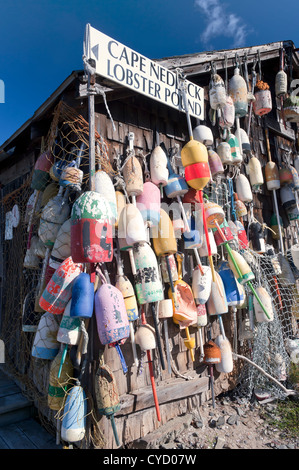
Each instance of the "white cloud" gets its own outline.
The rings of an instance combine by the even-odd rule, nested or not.
[[[226,12],[226,6],[218,0],[195,0],[195,6],[199,8],[205,17],[207,25],[201,35],[201,39],[207,46],[213,38],[221,36],[229,37],[233,38],[232,47],[240,47],[244,46],[248,30],[247,26],[242,19],[233,13]]]

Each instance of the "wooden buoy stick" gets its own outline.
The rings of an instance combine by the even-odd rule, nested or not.
[[[156,410],[157,416],[158,421],[161,421],[161,417],[160,412],[158,399],[156,389],[154,377],[153,367],[152,363],[151,352],[150,350],[147,350],[147,355],[149,368],[151,383],[153,394],[154,401]],[[141,316],[142,324],[146,324],[145,314],[144,312],[144,308],[142,305]]]
[[[165,363],[162,350],[161,340],[159,330],[158,323],[156,315],[156,305],[155,303],[151,303],[150,306],[151,306],[152,316],[153,318],[155,331],[156,335],[157,345],[159,353],[161,365],[162,369],[165,370]]]

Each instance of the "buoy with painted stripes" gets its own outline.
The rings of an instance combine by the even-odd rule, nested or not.
[[[31,354],[32,356],[41,359],[53,360],[58,353],[60,348],[60,344],[57,340],[57,335],[59,324],[53,315],[49,312],[45,312],[41,317],[35,334]]]
[[[39,303],[40,307],[49,312],[58,315],[62,314],[66,306],[72,295],[72,287],[75,279],[83,270],[83,265],[80,263],[74,263],[71,256],[63,261],[59,267],[55,271],[43,292],[40,298]]]
[[[240,164],[243,160],[243,158],[240,149],[240,145],[238,140],[236,136],[230,132],[228,135],[226,140],[227,142],[230,146],[232,158],[232,162],[235,166],[236,165]]]
[[[63,406],[67,393],[67,391],[71,388],[72,384],[73,370],[73,366],[69,356],[69,354],[67,354],[64,360],[59,378],[58,377],[58,371],[60,367],[61,360],[63,352],[61,349],[53,360],[50,366],[49,376],[48,397],[48,407],[52,410],[60,410]]]
[[[231,250],[232,255],[236,263],[239,268],[242,275],[242,277],[240,277],[237,271],[231,258],[231,256],[228,257],[228,260],[230,268],[233,272],[238,282],[242,285],[254,279],[255,277],[251,269],[248,264],[244,258],[240,253],[235,250]]]
[[[281,184],[280,182],[279,171],[277,166],[275,162],[271,161],[268,161],[265,167],[265,173],[266,185],[268,190],[276,190],[280,189]]]
[[[136,292],[138,303],[141,305],[158,301],[163,300],[163,287],[159,275],[157,260],[154,252],[148,243],[138,243],[134,245],[133,250],[134,260],[136,268],[135,285]]]
[[[255,157],[253,157],[255,156],[251,157],[247,166],[247,168],[249,176],[250,181],[253,191],[258,191],[263,184],[264,182],[261,165],[260,161]]]
[[[71,252],[74,262],[90,263],[111,262],[113,255],[112,231],[111,214],[109,204],[105,198],[95,191],[86,191],[74,202],[71,213]]]
[[[72,443],[73,442],[79,442],[84,438],[86,430],[87,402],[87,398],[84,389],[79,385],[74,385],[68,392],[64,407],[63,413],[63,417],[61,427],[61,440]]]
[[[72,299],[70,299],[65,308],[59,327],[57,335],[57,340],[61,343],[72,345],[77,345],[79,341],[81,333],[80,327],[81,323],[80,317],[72,317],[70,315]]]

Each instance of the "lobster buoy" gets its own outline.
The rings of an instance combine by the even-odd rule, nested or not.
[[[237,193],[234,193],[234,200],[236,215],[237,218],[242,218],[242,217],[247,215],[247,209],[243,201],[240,200]]]
[[[49,374],[48,399],[48,407],[52,410],[60,410],[63,406],[63,405],[67,392],[71,387],[70,379],[73,377],[73,367],[72,363],[68,354],[67,354],[65,358],[62,366],[60,375],[58,380],[58,373],[62,357],[62,350],[58,352],[58,353],[51,363]]]
[[[185,178],[187,182],[190,187],[197,190],[201,190],[207,185],[211,178],[210,168],[208,162],[208,153],[207,149],[204,144],[196,140],[192,139],[182,148],[181,153],[181,157],[182,163],[185,168]]]
[[[147,324],[141,324],[138,328],[135,334],[135,340],[138,345],[141,349],[143,351],[151,350],[156,348],[156,343],[155,330],[151,325]]]
[[[209,229],[216,228],[215,221],[220,225],[224,222],[225,216],[223,209],[217,204],[212,202],[206,202],[204,205],[205,215],[207,223]]]
[[[280,239],[279,228],[277,217],[276,213],[275,215],[274,213],[271,217],[270,225],[273,232],[272,233],[272,238],[276,240],[278,240]],[[282,219],[279,215],[280,226],[282,227],[283,225]],[[284,236],[284,234],[282,230],[281,231],[281,235]]]
[[[125,208],[126,204],[127,204],[125,195],[120,191],[115,191],[116,200],[117,212],[117,218],[115,222],[115,227],[118,228],[118,226],[120,215],[123,209]]]
[[[248,248],[249,244],[245,228],[241,221],[238,220],[234,222],[237,228],[238,234],[238,238],[240,249],[244,249]]]
[[[237,165],[242,162],[243,158],[241,153],[240,151],[240,147],[239,142],[237,138],[234,134],[230,133],[229,133],[226,142],[230,145],[232,158],[232,163],[235,165]]]
[[[215,242],[217,246],[220,246],[226,243],[227,240],[228,242],[234,240],[233,233],[232,235],[231,228],[225,218],[224,221],[220,226],[221,229],[225,236],[226,240],[225,242],[219,233],[217,228],[215,229],[213,229],[213,231]]]
[[[159,222],[160,218],[161,197],[161,193],[158,187],[153,182],[148,181],[143,184],[143,191],[136,199],[136,204],[143,218],[144,222],[146,222],[152,226],[157,226]]]
[[[224,261],[219,265],[218,272],[223,282],[224,288],[225,293],[228,306],[234,306],[241,305],[244,301],[243,291],[239,288],[239,284],[229,266],[228,261]]]
[[[291,184],[293,183],[293,175],[290,167],[285,165],[283,165],[279,170],[279,177],[281,186]]]
[[[211,251],[211,255],[216,255],[217,253],[217,247],[213,233],[213,231],[212,230],[208,230],[208,234],[210,247]],[[200,257],[205,257],[209,256],[207,244],[206,237],[203,237],[203,242],[201,246],[199,248],[199,253]]]
[[[276,75],[275,80],[275,96],[279,98],[285,96],[287,92],[288,82],[287,75],[285,71],[284,70],[280,70]]]
[[[238,238],[238,230],[236,225],[232,220],[228,220],[228,222],[227,222],[232,234],[234,242],[237,247],[239,243]],[[247,210],[246,213],[247,215]]]
[[[153,237],[153,247],[155,252],[158,257],[170,254],[173,254],[177,252],[177,242],[175,236],[173,227],[172,222],[166,211],[164,209],[160,209],[160,220],[158,226],[157,232],[157,236]]]
[[[71,256],[69,257],[61,263],[61,264],[55,271],[43,292],[40,298],[39,303],[40,307],[49,312],[58,315],[62,314],[66,306],[72,295],[72,288],[74,280],[83,270],[83,265],[79,263],[74,263]]]
[[[136,269],[135,284],[137,299],[140,305],[147,303],[156,302],[162,300],[164,297],[162,284],[159,275],[157,260],[154,252],[148,243],[138,243],[133,246],[133,253]]]
[[[78,167],[78,165],[74,159],[73,161],[69,163],[62,169],[59,180],[59,184],[60,186],[69,188],[75,191],[80,192],[84,174],[82,170]]]
[[[247,86],[245,80],[241,77],[239,68],[237,66],[234,71],[233,77],[229,80],[228,87],[228,92],[232,99],[234,104],[235,110],[235,115],[240,118],[246,116],[248,109],[248,95]]]
[[[248,231],[250,246],[253,250],[260,254],[265,253],[265,246],[264,231],[262,226],[258,221],[256,222],[252,222],[249,224]]]
[[[54,162],[49,171],[50,176],[53,181],[55,182],[59,182],[60,177],[63,170],[66,166],[67,166],[68,162],[64,160],[56,160],[58,161]]]
[[[210,340],[204,344],[204,360],[203,358],[204,363],[211,365],[214,364],[219,364],[221,361],[221,351],[219,347],[216,343],[211,340]]]
[[[93,313],[94,303],[94,284],[90,280],[90,276],[87,272],[82,272],[74,279],[72,287],[72,300],[70,310],[70,316],[78,318],[91,318]]]
[[[209,127],[202,125],[197,125],[193,130],[193,138],[197,141],[201,142],[203,144],[208,147],[213,145],[214,140],[212,131]]]
[[[247,169],[249,176],[250,182],[253,190],[255,191],[260,189],[260,187],[264,182],[264,180],[260,161],[255,157],[251,157],[248,164]]]
[[[227,338],[223,337],[221,334],[216,337],[215,342],[216,344],[219,348],[221,352],[221,359],[220,363],[216,363],[215,367],[218,372],[221,373],[228,373],[232,372],[233,368],[233,362],[232,351],[230,343]]]
[[[44,208],[51,199],[58,195],[59,189],[59,187],[55,182],[48,184],[45,189],[42,193],[41,201],[41,205],[40,209],[42,212]]]
[[[287,210],[296,206],[296,200],[294,194],[290,185],[285,185],[280,188],[280,196],[281,202],[285,210]]]
[[[59,230],[51,253],[49,262],[49,266],[55,269],[57,269],[62,262],[67,258],[71,256],[71,219],[69,218],[62,224]]]
[[[232,96],[227,96],[226,102],[225,106],[221,109],[221,115],[219,118],[219,126],[224,129],[229,129],[234,125],[235,119],[235,108],[234,103],[231,97]]]
[[[123,171],[123,175],[126,186],[126,190],[128,195],[134,198],[141,194],[143,190],[143,177],[142,168],[140,162],[135,156],[131,156],[127,162],[124,166]]]
[[[250,155],[251,151],[251,147],[248,135],[244,129],[240,128],[239,130],[239,134],[240,142],[242,150],[245,154]]]
[[[240,200],[245,203],[246,202],[250,202],[254,199],[253,198],[251,187],[249,182],[247,178],[244,174],[239,174],[237,178],[236,179],[236,191]]]
[[[167,157],[164,151],[161,146],[157,145],[153,150],[150,157],[150,171],[151,181],[158,186],[160,185],[165,186],[168,181],[169,172],[167,163],[168,163]]]
[[[95,172],[95,191],[99,193],[108,203],[110,207],[111,211],[111,224],[115,224],[117,217],[117,207],[116,194],[113,183],[109,175],[105,171],[99,170]]]
[[[267,83],[260,81],[258,81],[256,85],[257,89],[258,90],[254,93],[255,99],[253,103],[253,109],[255,114],[259,116],[262,116],[269,113],[272,109],[272,101],[271,92]]]
[[[202,305],[206,303],[209,297],[211,292],[212,278],[212,272],[210,266],[203,265],[202,268],[203,274],[198,266],[193,270],[192,277],[192,289],[194,298],[197,305]]]
[[[126,276],[122,274],[117,274],[116,280],[115,287],[122,293],[124,300],[128,318],[130,322],[137,320],[138,316],[138,308],[134,290],[132,284]]]
[[[183,196],[188,192],[189,188],[184,178],[184,177],[181,176],[173,172],[171,167],[169,163],[168,165],[169,173],[168,181],[166,185],[164,187],[164,191],[165,193],[168,198],[174,198],[178,196]]]
[[[190,231],[188,232],[184,232],[183,234],[184,246],[185,249],[193,249],[198,248],[202,246],[203,240],[201,234],[199,230],[197,230],[198,225],[197,224],[197,220],[195,217],[191,216],[188,222],[188,227],[189,225]]]
[[[209,315],[221,315],[228,312],[228,305],[223,282],[221,277],[218,272],[215,271],[215,282],[212,282],[211,288],[211,292],[209,298],[207,302],[207,310]]]
[[[170,269],[170,273],[172,281],[176,281],[178,278],[177,266],[176,265],[174,254],[169,254],[171,255],[167,256]],[[168,270],[167,264],[165,255],[164,257],[163,255],[161,258],[161,270],[162,278],[165,283],[170,283],[169,275]]]
[[[57,334],[59,325],[54,316],[49,312],[45,312],[41,317],[39,322],[37,328],[34,338],[31,354],[32,356],[40,359],[44,359],[53,360],[58,353],[60,348],[60,344],[57,340]]]
[[[84,389],[79,385],[75,385],[68,391],[67,396],[64,407],[62,423],[61,428],[61,440],[68,442],[76,442],[80,441],[84,438],[86,430],[87,401],[87,398]]]
[[[227,96],[224,82],[220,75],[216,73],[212,75],[209,85],[209,99],[211,108],[216,110],[225,106]]]
[[[136,243],[143,242],[147,242],[147,235],[145,226],[144,221],[142,215],[137,207],[133,204],[127,204],[124,210],[123,214],[125,221],[125,235],[128,246],[132,246]]]
[[[38,245],[39,239],[37,236],[32,236],[30,243],[30,247],[26,250],[26,253],[24,258],[23,265],[25,268],[32,269],[39,269],[40,265],[40,259],[35,253],[35,251]]]
[[[277,166],[275,162],[271,161],[270,161],[266,164],[265,169],[265,173],[266,185],[268,190],[276,190],[280,189],[281,183],[280,185],[280,180],[279,171]]]
[[[231,148],[228,142],[221,142],[217,147],[217,153],[219,156],[221,160],[223,165],[228,165],[233,164],[233,159],[231,151]]]
[[[108,202],[98,193],[94,191],[88,191],[84,193],[74,202],[71,213],[71,252],[74,262],[90,263],[111,262],[113,255],[112,229],[110,208]]]
[[[129,337],[130,333],[129,321],[123,296],[119,289],[110,284],[104,283],[96,291],[94,299],[98,335],[100,340],[103,345],[121,342],[124,342]]]
[[[196,305],[197,309],[197,319],[196,326],[199,328],[205,327],[206,326],[208,321],[207,314],[206,305],[204,304],[198,304]]]
[[[212,176],[215,176],[224,173],[224,170],[222,162],[219,156],[214,150],[210,149],[208,151],[208,161],[210,169]]]
[[[60,192],[48,202],[42,212],[40,220],[40,224],[38,230],[38,234],[40,238],[44,243],[47,247],[52,248],[53,247],[59,230],[62,224],[69,218],[70,212],[70,207],[66,200],[64,196]]]
[[[54,162],[54,158],[50,150],[45,152],[41,153],[36,162],[34,167],[31,184],[31,189],[43,191],[46,187],[50,179],[50,175],[49,172]]]
[[[81,327],[81,321],[79,317],[71,317],[70,310],[71,312],[71,307],[72,299],[70,299],[65,308],[59,327],[57,335],[57,340],[61,343],[72,345],[77,345],[79,341],[81,333],[80,325]]]
[[[265,288],[261,287],[257,287],[256,290],[257,294],[261,300],[261,301],[269,315],[269,319],[265,314],[263,310],[258,302],[254,296],[253,300],[254,310],[257,323],[258,322],[269,322],[273,321],[274,315],[272,304],[271,296],[268,293]]]
[[[249,266],[242,255],[236,251],[235,250],[231,250],[232,255],[241,273],[242,277],[240,277],[237,271],[231,258],[232,257],[228,257],[228,262],[231,270],[233,271],[234,275],[238,282],[242,285],[254,279],[254,275]]]

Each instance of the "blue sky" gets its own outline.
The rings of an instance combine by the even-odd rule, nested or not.
[[[0,102],[0,145],[4,143],[35,111],[63,81],[74,70],[82,68],[83,40],[86,23],[151,59],[194,53],[209,50],[225,49],[263,44],[283,40],[292,40],[299,48],[299,0],[278,1],[238,0],[95,0],[0,0],[0,79],[5,88],[4,103]]]

